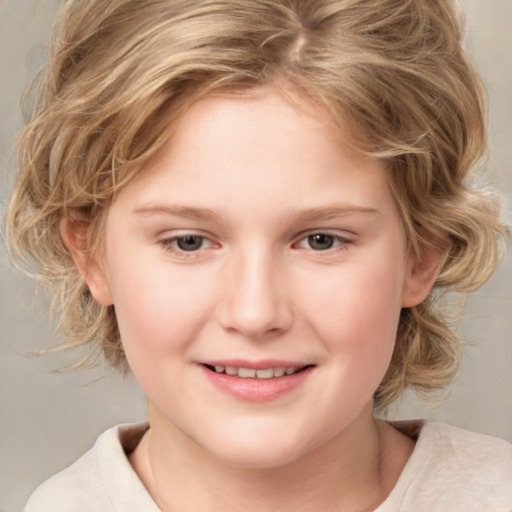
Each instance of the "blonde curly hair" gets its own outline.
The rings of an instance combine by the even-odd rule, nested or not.
[[[243,92],[267,85],[294,92],[325,108],[335,120],[350,120],[352,145],[362,154],[387,160],[391,183],[411,250],[421,251],[422,244],[443,239],[445,255],[432,294],[420,305],[402,310],[393,358],[375,397],[377,407],[393,402],[408,386],[423,392],[445,387],[458,369],[461,345],[452,328],[448,312],[438,306],[445,291],[468,292],[483,284],[499,261],[499,240],[504,231],[494,196],[470,188],[469,174],[486,150],[486,100],[481,82],[462,50],[462,24],[451,0],[75,0],[65,2],[56,20],[49,64],[40,84],[33,116],[18,139],[19,172],[6,216],[6,231],[13,260],[26,269],[36,268],[37,279],[50,285],[54,314],[67,339],[65,347],[91,344],[89,363],[102,353],[113,366],[124,366],[125,360],[113,306],[103,307],[92,298],[60,236],[59,225],[74,209],[87,216],[89,247],[100,244],[104,215],[111,200],[166,140],[181,115],[193,102],[215,91]]]

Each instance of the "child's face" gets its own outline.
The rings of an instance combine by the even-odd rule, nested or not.
[[[350,154],[343,145],[344,135],[332,125],[295,109],[276,93],[267,90],[252,99],[210,98],[199,102],[183,117],[173,138],[122,192],[110,208],[106,223],[103,271],[89,273],[89,287],[100,302],[114,305],[128,362],[148,398],[153,426],[193,440],[203,449],[235,464],[264,466],[284,464],[363,430],[372,420],[372,397],[385,372],[393,350],[400,309],[415,302],[412,265],[407,258],[404,234],[382,162],[363,160]],[[284,368],[305,369],[295,375],[267,378],[245,378],[225,374],[229,372],[262,370],[261,377],[282,373]],[[213,366],[224,367],[224,373],[216,373]]]

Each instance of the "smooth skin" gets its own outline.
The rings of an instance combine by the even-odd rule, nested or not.
[[[262,89],[250,97],[218,96],[200,100],[182,117],[172,137],[115,199],[108,211],[102,251],[92,257],[83,249],[79,223],[63,222],[62,235],[97,302],[114,306],[128,363],[147,396],[151,428],[129,459],[160,508],[165,511],[287,510],[358,511],[374,509],[391,491],[414,448],[414,442],[373,417],[373,394],[382,380],[393,351],[400,310],[422,302],[434,284],[439,258],[431,251],[418,258],[409,254],[398,210],[389,187],[385,163],[356,156],[347,147],[345,134],[322,111],[299,97],[300,110],[272,88]],[[313,366],[301,384],[275,399],[258,401],[239,399],[211,384],[203,363],[214,360],[239,360],[248,365],[270,359]]]

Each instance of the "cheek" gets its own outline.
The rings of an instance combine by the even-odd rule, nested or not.
[[[387,367],[394,347],[401,306],[401,272],[389,269],[387,265],[373,266],[364,265],[360,267],[340,270],[338,276],[332,276],[325,282],[327,287],[309,287],[310,323],[315,326],[324,340],[330,353],[338,356],[349,365],[357,367],[360,372],[369,375],[373,372],[383,373]]]
[[[375,393],[384,376],[389,365],[395,344],[396,334],[400,311],[399,290],[394,277],[375,273],[358,273],[345,278],[345,286],[333,286],[329,291],[329,300],[325,301],[315,314],[323,321],[315,324],[328,352],[327,361],[331,368],[329,379],[325,384],[322,401],[325,408],[332,407],[332,403],[339,404],[333,411],[334,428],[354,417],[366,405],[372,402]]]
[[[111,277],[111,286],[115,309],[122,340],[128,359],[132,355],[138,357],[149,357],[182,348],[193,340],[204,321],[210,302],[210,293],[200,276],[196,279],[190,279],[187,274],[179,270],[173,272],[167,262],[155,262],[151,265],[137,265],[139,258],[132,258],[130,262],[125,260],[119,264]]]

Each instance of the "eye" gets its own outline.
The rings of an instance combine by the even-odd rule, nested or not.
[[[341,249],[345,246],[351,243],[351,240],[340,236],[323,232],[315,232],[317,233],[312,233],[299,240],[295,247],[303,249],[309,249],[317,252],[326,251],[337,248]]]
[[[336,241],[334,237],[330,235],[323,233],[317,233],[307,236],[307,242],[309,247],[317,251],[322,251],[330,249],[333,247]]]
[[[176,236],[164,239],[159,242],[166,250],[176,253],[192,253],[211,246],[211,242],[204,236],[193,234],[185,234],[182,236]]]
[[[199,236],[195,235],[188,235],[184,236],[175,238],[176,246],[180,249],[189,252],[198,250],[202,247],[205,240],[204,237]]]

